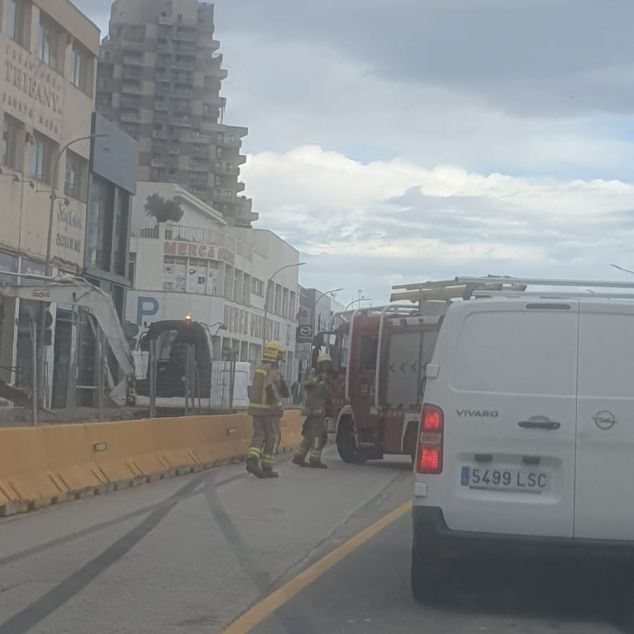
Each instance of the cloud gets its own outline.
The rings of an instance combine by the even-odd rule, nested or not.
[[[268,152],[250,156],[244,173],[264,222],[300,248],[312,264],[301,273],[320,287],[331,285],[334,274],[379,299],[385,299],[391,283],[399,281],[422,281],[428,277],[444,278],[462,274],[514,274],[602,278],[613,274],[608,266],[611,261],[628,262],[634,231],[634,186],[617,180],[566,180],[523,178],[500,174],[481,174],[453,166],[440,166],[430,169],[402,160],[376,161],[365,164],[315,146],[304,146],[282,154]]]
[[[564,116],[602,111],[631,114],[634,106],[634,90],[626,80],[634,66],[634,47],[629,26],[634,18],[634,5],[628,0],[524,0],[512,2],[505,0],[442,0],[401,0],[386,5],[383,0],[304,0],[300,3],[289,3],[284,0],[241,0],[217,0],[217,14],[231,29],[252,34],[259,45],[278,41],[307,44],[334,51],[342,58],[366,64],[373,73],[393,83],[404,82],[440,86],[463,95],[466,100],[483,102],[493,109],[524,116]]]

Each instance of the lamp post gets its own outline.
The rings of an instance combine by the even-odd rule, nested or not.
[[[336,293],[345,290],[342,288],[338,288],[336,289],[332,289],[321,293],[319,296],[315,295],[316,298],[313,303],[313,314],[314,318],[313,322],[315,326],[315,330],[317,330],[319,326],[319,321],[317,318],[317,312],[316,314],[318,304],[322,297],[329,295],[333,295]]]
[[[92,134],[73,139],[65,144],[58,152],[53,162],[52,171],[50,200],[48,229],[47,238],[45,268],[45,276],[52,277],[51,264],[52,238],[55,209],[55,203],[58,198],[57,193],[57,187],[59,175],[59,165],[61,158],[68,148],[73,145],[80,142],[109,136],[105,134]],[[46,308],[42,313],[40,320],[39,335],[39,343],[41,352],[41,356],[39,364],[40,380],[40,384],[42,387],[39,394],[41,403],[45,405],[48,391],[44,379],[45,360],[44,347],[44,336],[46,327],[45,323],[46,313]]]
[[[354,300],[347,305],[342,312],[346,312],[350,307],[357,303],[361,304],[359,303],[366,301],[373,301],[372,299],[363,297],[359,297],[359,298]]]
[[[279,273],[290,268],[299,267],[305,265],[306,263],[300,262],[298,263],[288,264],[277,269],[267,280],[265,292],[264,311],[264,315],[262,335],[262,351],[264,350],[264,346],[266,342],[266,326],[268,315],[268,306],[269,292],[270,284]]]

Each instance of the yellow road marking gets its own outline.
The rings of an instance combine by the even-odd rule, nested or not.
[[[308,568],[299,574],[261,601],[249,609],[223,631],[223,634],[245,634],[270,616],[280,607],[350,554],[405,514],[411,510],[411,501],[407,501],[355,535]]]

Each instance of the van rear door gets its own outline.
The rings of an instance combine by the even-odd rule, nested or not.
[[[623,302],[581,301],[580,308],[577,446],[574,537],[634,541],[634,305]]]
[[[438,500],[450,529],[511,534],[571,537],[573,532],[578,306],[578,301],[495,300],[467,301],[453,306],[447,314],[434,359],[440,365],[438,378],[428,381],[426,402],[440,407],[444,413],[444,464],[441,476],[428,476],[429,505]]]

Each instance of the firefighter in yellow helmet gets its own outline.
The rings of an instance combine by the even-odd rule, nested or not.
[[[305,396],[303,409],[303,413],[306,417],[303,429],[303,441],[293,458],[293,463],[299,466],[324,469],[328,467],[321,460],[322,451],[327,441],[326,416],[330,398],[329,376],[332,362],[331,357],[326,353],[319,354],[316,373],[304,381]],[[309,462],[305,463],[308,455]]]
[[[282,399],[284,394],[288,391],[286,384],[280,373],[280,364],[284,355],[284,349],[278,341],[267,341],[264,347],[261,365],[255,371],[250,400],[249,413],[253,418],[253,435],[250,447],[248,451],[246,467],[247,471],[259,478],[271,478],[278,477],[278,473],[273,470],[274,456],[278,433],[278,422],[284,410]]]

